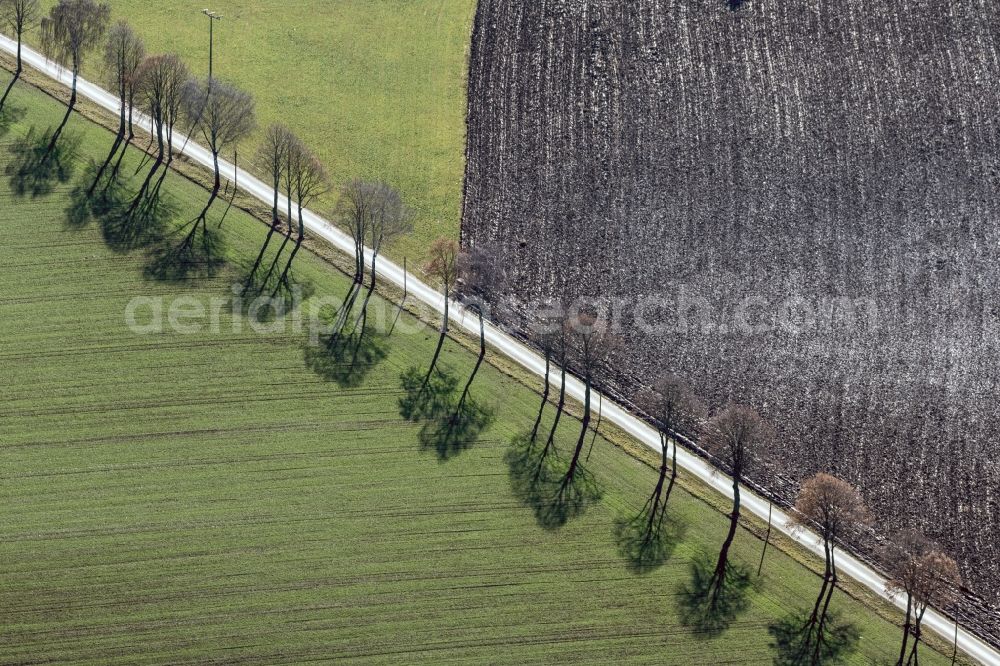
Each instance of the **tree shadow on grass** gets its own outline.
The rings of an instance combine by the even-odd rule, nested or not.
[[[815,633],[809,628],[810,611],[797,615],[791,615],[769,626],[768,630],[773,639],[771,645],[775,650],[774,665],[779,666],[802,666],[812,663],[815,650]],[[842,621],[838,615],[831,612],[827,617],[824,634],[819,653],[820,663],[825,664],[841,663],[854,652],[860,637],[860,632],[854,624]]]
[[[650,527],[649,514],[648,507],[632,518],[621,516],[615,521],[614,532],[620,554],[624,557],[631,571],[641,574],[651,572],[666,562],[672,555],[678,543],[682,540],[686,530],[684,524],[670,514],[654,517],[654,524]]]
[[[78,133],[66,132],[53,149],[48,152],[48,144],[51,138],[52,128],[39,135],[36,126],[31,126],[26,136],[15,141],[11,147],[12,158],[5,170],[12,190],[18,196],[40,197],[51,193],[56,185],[68,182],[72,177],[81,137]]]
[[[265,285],[260,280],[248,285],[246,278],[233,285],[233,298],[228,305],[231,310],[240,313],[253,323],[264,324],[277,321],[296,311],[301,305],[316,293],[315,285],[312,281],[295,279],[294,274],[290,274],[286,284],[279,284],[276,276]],[[330,340],[324,337],[324,344]],[[322,320],[326,315],[320,314]],[[326,379],[333,380],[332,376]]]
[[[216,229],[206,228],[201,236],[193,242],[187,242],[185,238],[179,241],[176,233],[162,239],[150,249],[147,264],[144,273],[147,278],[164,282],[176,283],[198,278],[210,278],[215,276],[220,268],[225,264],[225,247],[223,234]],[[157,209],[163,203],[155,205]]]
[[[473,398],[468,398],[462,403],[451,407],[447,413],[424,423],[419,434],[419,438],[422,449],[435,451],[441,461],[447,460],[472,446],[482,431],[492,424],[494,417],[493,411]]]
[[[93,221],[95,217],[92,210],[90,198],[87,194],[87,187],[81,183],[74,187],[70,194],[70,201],[66,209],[66,227],[70,229],[81,229],[86,227]]]
[[[562,483],[566,465],[555,452],[543,457],[541,447],[531,445],[529,433],[515,437],[505,457],[509,470],[509,477],[513,494],[527,506],[531,507],[540,526],[552,530],[560,528],[573,518],[582,514],[591,503],[600,500],[602,492],[595,479],[584,468],[579,468],[571,483]]]
[[[680,597],[681,622],[698,635],[708,638],[716,637],[728,628],[738,615],[745,611],[749,605],[749,593],[753,585],[754,578],[749,569],[731,560],[728,565],[726,575],[718,594],[713,594],[713,576],[716,564],[713,558],[701,554],[692,562],[690,579],[682,589]]]
[[[463,404],[458,401],[458,379],[449,370],[435,369],[425,383],[425,373],[417,367],[411,367],[403,373],[401,379],[404,395],[399,399],[400,415],[411,421],[425,421],[419,433],[419,439],[422,449],[435,451],[439,459],[446,460],[472,446],[480,434],[491,425],[494,419],[494,410],[468,396]]]
[[[20,122],[27,114],[27,109],[24,107],[17,107],[8,102],[0,112],[0,138],[6,136],[14,125]]]
[[[171,205],[162,201],[150,207],[129,211],[130,193],[118,182],[109,182],[107,187],[95,190],[91,195],[87,183],[97,167],[91,163],[81,180],[70,193],[70,202],[66,210],[66,223],[69,228],[76,229],[82,228],[96,220],[100,227],[105,244],[114,251],[122,253],[153,245],[162,239],[164,232],[175,213]]]
[[[446,413],[451,406],[459,381],[452,372],[436,368],[424,386],[425,373],[417,367],[411,367],[402,374],[401,381],[404,394],[399,401],[400,415],[405,419],[416,422],[425,419],[435,419]]]
[[[363,336],[353,334],[346,336],[321,336],[318,344],[306,344],[304,352],[305,364],[324,380],[335,382],[343,388],[352,388],[360,385],[372,369],[388,356],[388,337],[374,331],[369,331]]]

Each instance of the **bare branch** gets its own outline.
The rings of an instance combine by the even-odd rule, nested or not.
[[[189,81],[185,84],[183,98],[183,111],[189,122],[198,128],[213,154],[217,155],[232,146],[237,144],[251,134],[256,128],[255,102],[252,95],[225,81],[214,80]]]
[[[41,19],[41,43],[42,49],[47,57],[63,65],[71,67],[74,72],[78,72],[86,53],[98,46],[106,30],[111,14],[110,5],[92,0],[61,0],[51,8],[48,16]]]

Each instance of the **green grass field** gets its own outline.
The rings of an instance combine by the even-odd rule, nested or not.
[[[417,214],[414,233],[396,243],[389,253],[396,258],[421,259],[431,240],[441,234],[458,239],[465,145],[466,64],[475,0],[328,0],[319,3],[306,0],[219,0],[210,7],[225,17],[215,27],[214,74],[250,90],[256,97],[261,126],[277,121],[288,125],[312,147],[338,183],[353,177],[381,178],[398,187]],[[127,18],[146,40],[149,52],[177,52],[198,76],[208,75],[208,19],[201,14],[204,0],[110,0],[115,19]],[[100,76],[98,53],[85,64],[85,75],[96,79]],[[245,160],[256,147],[256,139],[243,151]],[[332,207],[331,196],[316,207]],[[55,0],[41,0],[46,11]]]
[[[712,638],[681,625],[678,602],[693,556],[715,553],[727,523],[709,504],[682,490],[671,501],[672,512],[687,528],[671,559],[650,574],[633,573],[618,553],[611,525],[640,508],[655,479],[651,469],[599,438],[588,466],[603,488],[603,498],[559,530],[545,530],[512,491],[505,458],[511,438],[532,423],[537,394],[488,365],[473,393],[496,410],[495,422],[471,447],[445,461],[420,446],[419,427],[398,414],[401,371],[429,361],[435,333],[393,334],[387,357],[354,389],[323,380],[305,364],[304,335],[290,332],[253,333],[241,318],[222,315],[219,333],[135,335],[125,325],[124,310],[134,296],[226,298],[263,235],[264,226],[240,213],[226,221],[229,265],[213,278],[168,283],[145,278],[147,250],[114,251],[103,241],[101,220],[79,221],[70,194],[84,172],[78,165],[75,177],[41,196],[14,196],[10,175],[0,181],[0,285],[0,361],[5,373],[0,388],[0,663],[286,663],[338,659],[373,662],[768,664],[774,658],[767,625],[810,604],[820,580],[787,555],[773,548],[749,609],[723,634]],[[879,663],[894,657],[899,629],[843,593],[834,606],[862,631],[850,664]],[[28,115],[0,130],[0,172],[13,164],[12,146],[34,123],[42,129],[57,120],[63,108],[36,90],[20,86],[11,101]],[[313,254],[303,254],[296,276],[314,287],[316,297],[343,293],[347,280]],[[194,217],[206,192],[172,172],[164,189],[177,221]],[[82,156],[103,157],[111,134],[75,115],[68,130],[80,136]],[[754,567],[762,542],[743,531],[735,548],[737,559]],[[448,343],[444,362],[464,376],[474,358],[455,343]],[[560,435],[565,452],[579,423],[569,419]],[[948,660],[927,650],[924,663],[943,664]]]

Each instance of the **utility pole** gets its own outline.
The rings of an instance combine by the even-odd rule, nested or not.
[[[209,18],[210,32],[209,59],[209,86],[213,78],[213,62],[214,40],[214,23],[222,19],[224,17],[206,8],[201,12]]]

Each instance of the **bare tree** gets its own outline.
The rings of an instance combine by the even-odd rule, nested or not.
[[[413,230],[413,214],[403,203],[402,198],[398,191],[386,183],[380,181],[370,185],[367,189],[372,193],[368,217],[368,235],[371,240],[372,256],[370,270],[370,284],[353,327],[358,333],[355,355],[365,334],[369,304],[376,288],[377,272],[377,261],[385,244],[406,233]]]
[[[355,262],[353,280],[337,314],[330,342],[331,346],[336,344],[364,284],[365,269],[364,250],[372,227],[370,223],[372,212],[376,205],[375,189],[373,183],[356,178],[344,184],[341,188],[333,216],[336,224],[352,238],[354,245],[354,256]]]
[[[556,327],[560,325],[555,318],[549,318],[538,323],[535,338],[544,358],[545,366],[543,381],[543,389],[539,409],[529,437],[529,446],[533,446],[536,440],[546,404],[548,403],[551,388],[550,384],[551,368],[553,356],[557,350],[560,331]]]
[[[774,436],[772,428],[751,408],[731,404],[707,423],[701,439],[702,446],[727,467],[732,476],[733,500],[729,529],[719,554],[716,566],[707,588],[711,607],[716,608],[726,585],[729,568],[729,552],[736,535],[741,511],[741,495],[740,485],[744,474],[754,455],[769,444]]]
[[[252,95],[227,82],[216,80],[189,81],[184,88],[184,114],[193,127],[200,131],[213,157],[214,179],[213,188],[208,202],[199,217],[203,223],[212,204],[217,197],[221,188],[221,175],[219,165],[219,156],[222,151],[238,144],[256,129],[255,103]]]
[[[560,385],[556,407],[556,412],[536,468],[535,479],[539,478],[546,458],[554,446],[554,442],[562,414],[565,408],[566,396],[567,362],[569,343],[570,327],[564,314],[558,318],[558,329],[552,335],[552,341],[560,370]]]
[[[485,327],[482,300],[489,285],[498,280],[500,269],[495,254],[482,248],[477,248],[469,252],[460,254],[458,267],[460,279],[459,283],[463,297],[471,300],[466,306],[478,316],[480,345],[477,361],[460,397],[455,410],[455,419],[459,416],[464,408],[471,388],[485,358],[486,350]]]
[[[329,190],[329,178],[321,162],[303,143],[297,141],[290,144],[292,156],[288,159],[291,190],[294,196],[297,216],[297,229],[295,243],[271,296],[276,296],[281,286],[288,286],[288,276],[296,256],[304,241],[304,210],[318,197]]]
[[[8,27],[15,36],[17,42],[16,61],[16,68],[13,76],[0,100],[0,112],[4,107],[5,103],[11,91],[23,72],[22,51],[22,42],[24,33],[32,27],[38,20],[40,12],[38,0],[0,0],[0,25]]]
[[[615,345],[615,341],[608,328],[607,322],[591,315],[585,314],[570,322],[570,327],[576,358],[583,376],[585,392],[581,428],[571,461],[562,479],[561,486],[566,488],[573,483],[580,466],[580,461],[591,419],[591,403],[592,391],[595,380],[603,370]]]
[[[307,151],[304,145],[296,135],[289,133],[283,155],[284,165],[281,171],[285,196],[287,225],[286,225],[284,237],[261,283],[263,287],[268,284],[276,269],[287,245],[291,241],[295,227],[293,212],[294,190],[294,175],[297,169],[296,163]]]
[[[898,534],[887,550],[887,558],[892,576],[886,589],[892,595],[905,594],[907,602],[902,641],[897,666],[909,665],[918,666],[918,646],[921,636],[923,618],[930,605],[942,607],[952,602],[961,583],[961,577],[956,563],[922,535],[911,529]],[[914,640],[911,650],[907,655],[908,642],[912,633]]]
[[[152,120],[157,144],[156,159],[132,204],[130,210],[134,211],[147,195],[150,200],[154,199],[167,173],[165,168],[156,185],[150,190],[150,185],[154,176],[163,165],[169,168],[173,160],[173,133],[176,123],[180,117],[183,99],[183,89],[189,78],[188,69],[176,54],[166,54],[147,57],[142,63],[137,73],[139,83],[138,92],[142,105]]]
[[[451,291],[454,286],[458,273],[458,264],[459,248],[457,242],[449,238],[441,237],[433,242],[430,249],[430,257],[425,266],[425,271],[440,282],[444,297],[444,306],[442,324],[436,349],[420,390],[421,394],[425,390],[435,369],[449,329],[449,310]]]
[[[644,408],[652,417],[659,433],[661,445],[661,461],[657,483],[641,514],[646,518],[643,533],[643,540],[648,541],[653,540],[661,528],[667,505],[678,476],[677,453],[677,435],[682,429],[696,427],[704,412],[704,406],[695,398],[688,385],[680,379],[671,374],[663,377],[654,384],[653,390],[644,397]],[[673,442],[673,452],[672,461],[668,463],[668,453]]]
[[[79,73],[85,56],[99,44],[107,28],[111,13],[109,5],[91,0],[60,0],[50,10],[48,16],[41,18],[41,45],[46,56],[62,65],[70,67],[72,74],[71,96],[66,113],[61,123],[52,136],[47,150],[50,154],[68,121],[77,101],[77,85]]]
[[[219,156],[222,151],[238,144],[256,129],[256,119],[254,99],[252,95],[227,82],[215,79],[201,81],[191,80],[186,83],[183,92],[183,113],[193,128],[200,132],[213,157],[214,179],[213,186],[208,202],[193,223],[195,228],[206,223],[208,212],[221,191],[221,174],[219,164]]]
[[[264,135],[263,141],[257,152],[257,159],[258,169],[268,180],[272,188],[272,214],[270,227],[256,259],[249,274],[242,293],[245,295],[253,284],[257,273],[272,239],[274,234],[280,226],[280,196],[283,177],[287,164],[286,155],[289,146],[293,139],[292,132],[282,125],[275,124],[268,127]]]
[[[145,57],[145,48],[142,40],[126,21],[118,21],[109,31],[103,58],[104,75],[106,82],[118,95],[120,107],[119,112],[119,125],[115,140],[107,157],[98,172],[88,192],[88,196],[92,195],[102,178],[105,171],[123,144],[127,146],[134,134],[132,128],[132,105],[134,104],[138,81],[137,77],[138,71]],[[120,161],[113,172],[112,179],[117,172]]]
[[[803,630],[800,651],[804,659],[811,649],[810,663],[819,664],[827,638],[826,625],[830,603],[838,582],[835,552],[836,540],[848,533],[871,522],[870,514],[858,491],[848,482],[826,473],[819,473],[803,482],[796,501],[793,519],[803,526],[816,528],[822,537],[824,546],[825,565],[822,585],[812,612]]]

